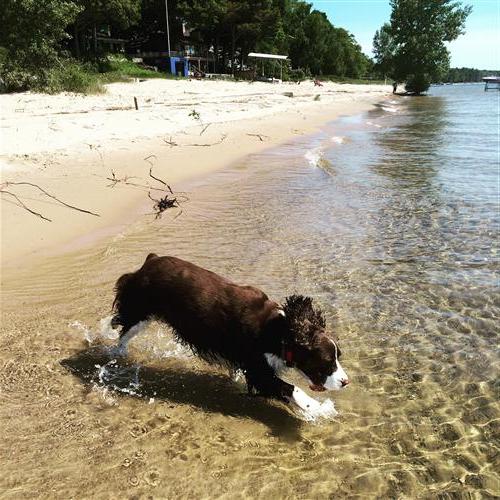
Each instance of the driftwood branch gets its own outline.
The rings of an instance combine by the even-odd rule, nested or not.
[[[18,185],[25,185],[33,187],[39,190],[45,195],[66,207],[80,212],[99,217],[100,215],[91,211],[80,208],[69,204],[61,200],[55,196],[49,193],[45,190],[36,184],[28,182],[7,182],[3,183],[0,187],[3,191],[3,187],[13,186]]]
[[[155,177],[152,172],[152,167],[151,167],[149,172],[149,176],[158,182],[159,182],[165,186],[169,191],[172,195],[173,193],[173,192],[170,186],[165,182],[159,178]]]
[[[208,128],[211,124],[212,123],[208,123],[208,124],[204,126],[199,135],[201,136]]]
[[[35,211],[31,209],[23,203],[21,199],[15,194],[11,192],[7,191],[3,189],[0,189],[0,193],[9,195],[11,196],[17,201],[18,205],[30,213],[41,218],[42,219],[47,221],[52,222],[52,220]]]
[[[174,196],[174,193],[170,186],[163,180],[153,174],[153,170],[151,166],[149,173],[149,176],[156,181],[160,183],[164,186],[164,191],[166,188],[169,192],[159,199],[156,199],[152,197],[150,192],[148,190],[148,196],[154,203],[153,208],[155,211],[155,219],[161,218],[163,212],[170,208],[174,208],[175,207],[180,208],[180,201],[186,201],[188,200],[187,196],[183,196],[184,200],[179,200],[179,196]],[[182,214],[182,208],[180,211],[174,218],[175,219]]]
[[[154,163],[155,162],[149,161],[154,158],[155,160],[157,159],[156,155],[152,154],[144,158],[144,161],[148,162],[152,167]]]
[[[170,140],[166,140],[164,137],[163,141],[171,147],[178,146],[178,143],[177,143],[173,141],[171,135],[169,139]]]
[[[227,137],[227,135],[225,134],[223,134],[220,140],[214,143],[207,143],[203,144],[197,143],[188,144],[185,146],[200,147],[209,147],[217,145],[222,143]]]
[[[266,138],[269,139],[269,136],[261,134],[259,134],[247,133],[246,135],[254,137],[258,137],[261,142],[264,142],[264,139],[262,138]]]

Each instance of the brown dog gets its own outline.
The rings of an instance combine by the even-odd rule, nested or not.
[[[209,362],[223,363],[244,372],[249,392],[285,401],[293,401],[305,411],[320,410],[321,405],[298,388],[278,378],[279,372],[286,366],[297,368],[308,381],[312,390],[339,390],[348,384],[348,379],[338,360],[341,354],[336,342],[326,335],[324,318],[321,311],[313,307],[311,298],[294,295],[287,298],[283,307],[271,300],[260,290],[251,286],[240,286],[212,272],[175,257],[161,257],[151,253],[138,271],[121,276],[116,283],[113,326],[121,325],[119,349],[124,354],[128,341],[137,334],[145,321],[155,318],[171,326],[178,341],[188,346],[198,355]]]

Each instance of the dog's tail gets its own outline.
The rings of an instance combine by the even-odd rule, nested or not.
[[[121,276],[117,281],[114,288],[115,293],[115,297],[113,302],[112,309],[115,313],[111,321],[112,328],[115,328],[120,325],[124,324],[123,318],[121,313],[126,305],[126,298],[128,294],[128,290],[132,284],[134,275],[136,273],[128,273]]]

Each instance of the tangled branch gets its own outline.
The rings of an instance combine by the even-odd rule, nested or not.
[[[9,186],[16,186],[25,185],[36,188],[46,196],[54,200],[58,203],[70,209],[91,215],[95,216],[100,217],[100,215],[94,212],[71,205],[61,200],[48,192],[36,184],[24,181],[20,182],[12,182],[8,181],[0,185],[0,193],[7,194],[15,198],[18,203],[22,208],[35,215],[45,220],[50,221],[51,220],[26,206],[21,200],[18,195],[4,189]]]

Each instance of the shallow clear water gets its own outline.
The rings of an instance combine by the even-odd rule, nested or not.
[[[59,496],[130,495],[217,497],[436,497],[486,497],[500,494],[498,453],[499,441],[498,338],[500,306],[498,263],[498,92],[484,92],[482,86],[446,86],[433,89],[428,97],[390,99],[366,114],[337,120],[318,133],[251,157],[227,169],[183,186],[191,198],[178,219],[166,215],[159,222],[146,217],[100,247],[44,262],[4,285],[6,310],[2,328],[3,393],[8,403],[1,408],[5,449],[14,449],[2,481],[9,490],[28,496],[55,490]],[[110,313],[113,281],[122,273],[139,267],[149,251],[186,258],[240,282],[259,286],[276,300],[296,291],[313,296],[325,311],[331,331],[341,340],[344,367],[353,381],[348,390],[332,394],[340,417],[314,424],[304,423],[283,406],[245,397],[243,385],[172,345],[168,330],[156,324],[131,343],[131,360],[112,365],[99,348],[87,346],[102,329],[98,321]]]

